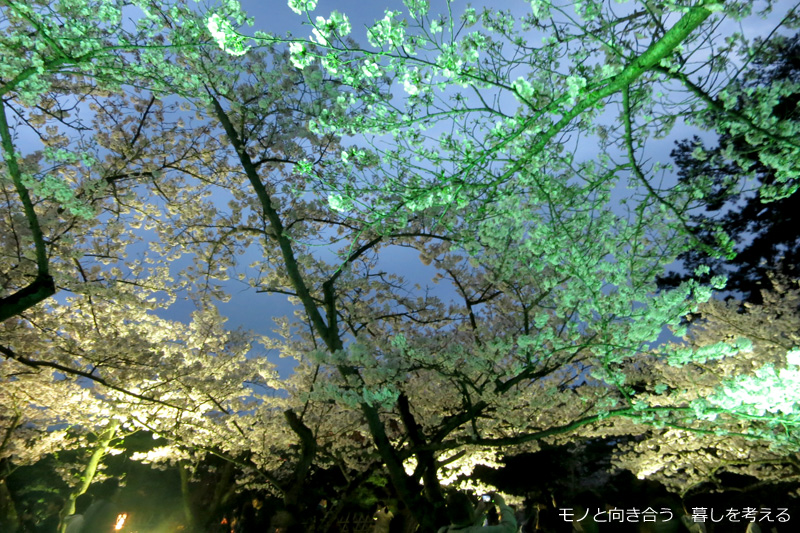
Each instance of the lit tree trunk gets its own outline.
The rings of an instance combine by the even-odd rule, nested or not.
[[[115,420],[110,422],[108,427],[98,437],[95,449],[88,461],[85,467],[79,483],[75,488],[68,496],[60,514],[60,518],[58,530],[59,533],[65,533],[67,525],[66,519],[75,513],[77,498],[86,493],[92,482],[97,472],[99,465],[111,446],[111,442],[114,438],[119,427],[119,422]]]
[[[190,478],[188,469],[185,461],[180,461],[178,467],[180,478],[180,482],[184,517],[187,528],[191,531],[195,531],[195,524],[194,515],[191,502],[191,495],[189,485]]]

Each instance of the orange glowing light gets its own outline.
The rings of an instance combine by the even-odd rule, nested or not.
[[[123,528],[128,515],[126,514],[128,513],[122,513],[117,516],[117,517],[114,530],[118,531]]]

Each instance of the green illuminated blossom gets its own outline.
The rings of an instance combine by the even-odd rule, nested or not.
[[[524,78],[520,77],[513,82],[512,86],[516,94],[519,98],[523,100],[528,101],[534,96],[534,89],[530,83]]]
[[[290,58],[292,65],[299,69],[302,69],[312,64],[314,60],[313,54],[310,54],[305,44],[301,43],[293,42],[289,44]]]
[[[75,216],[84,220],[90,220],[95,216],[95,212],[91,205],[81,201],[75,197],[74,191],[62,180],[55,176],[49,174],[38,180],[28,175],[23,175],[22,183],[37,196],[44,198],[50,198],[54,199],[71,213]]]
[[[404,73],[403,86],[406,93],[413,96],[419,94],[421,89],[421,78],[419,70],[415,67],[409,69]]]
[[[776,370],[773,365],[769,364],[757,370],[754,375],[738,376],[724,383],[721,390],[708,398],[709,403],[732,412],[742,412],[758,416],[762,416],[767,413],[800,416],[800,370],[797,366]]]
[[[288,5],[294,12],[298,14],[302,14],[307,11],[311,11],[315,9],[317,5],[317,0],[289,0]]]
[[[416,18],[420,18],[426,16],[428,12],[429,8],[429,0],[403,0],[404,5],[406,6],[412,16]]]
[[[319,16],[316,19],[315,27],[312,31],[313,34],[312,39],[319,44],[324,45],[329,45],[333,36],[335,34],[341,37],[348,35],[351,31],[351,25],[346,15],[342,14],[337,11],[333,11],[329,19]]]
[[[535,18],[544,18],[550,16],[550,10],[551,4],[550,0],[528,0],[528,2],[531,6],[532,13]]]
[[[365,61],[361,67],[361,73],[367,78],[376,78],[382,76],[384,72],[380,65],[375,61]],[[330,70],[330,68],[327,69]]]
[[[793,349],[788,352],[786,357],[787,361],[787,364],[795,366],[800,368],[800,349]]]
[[[302,161],[297,162],[296,167],[297,172],[302,175],[310,175],[313,169],[313,165],[310,161],[304,160],[300,160]]]
[[[230,23],[217,14],[212,14],[207,21],[207,27],[212,36],[217,42],[220,48],[231,55],[238,56],[246,54],[250,47],[244,44],[245,38],[237,34]]]
[[[368,39],[371,45],[380,48],[385,46],[394,47],[401,47],[405,39],[405,21],[400,21],[395,18],[401,13],[395,11],[387,10],[384,18],[376,22],[368,31]]]
[[[472,26],[478,22],[478,16],[476,10],[471,7],[467,7],[462,15],[461,19],[465,26],[468,27]]]
[[[395,405],[399,396],[399,392],[395,387],[389,386],[384,386],[374,389],[364,388],[362,392],[362,398],[369,406],[380,406],[386,408],[390,408]]]
[[[335,211],[340,212],[347,212],[353,208],[353,204],[352,200],[345,196],[340,194],[330,194],[328,197],[328,203],[331,208]]]
[[[725,342],[720,342],[695,348],[679,348],[668,354],[668,360],[671,365],[676,366],[681,366],[691,362],[703,363],[727,357],[731,357],[743,352],[747,352],[752,350],[752,342],[746,338],[738,338],[733,343]]]

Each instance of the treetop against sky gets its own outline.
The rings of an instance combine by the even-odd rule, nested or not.
[[[258,42],[289,42],[293,64],[301,66],[317,60],[330,74],[359,89],[386,74],[394,83],[391,97],[368,102],[371,117],[352,118],[335,109],[326,110],[309,124],[315,131],[375,135],[374,152],[381,156],[381,170],[392,168],[384,186],[402,195],[402,208],[384,203],[371,170],[367,183],[330,184],[328,198],[331,208],[347,213],[362,211],[383,226],[406,224],[408,213],[435,206],[459,206],[463,213],[471,198],[495,195],[507,178],[523,170],[532,174],[550,164],[564,165],[578,182],[593,179],[616,191],[627,182],[632,186],[628,195],[638,203],[642,190],[684,230],[692,198],[703,196],[701,183],[671,188],[664,161],[647,162],[644,146],[685,122],[702,124],[700,110],[710,105],[720,109],[723,100],[712,98],[746,67],[748,60],[731,53],[744,36],[720,32],[731,27],[724,22],[750,16],[753,10],[768,10],[773,6],[738,3],[671,3],[652,13],[649,6],[595,2],[581,5],[577,13],[572,3],[518,3],[513,17],[498,10],[483,12],[444,2],[448,10],[437,16],[435,4],[407,2],[375,23],[349,21],[343,7],[326,16],[326,4],[300,3],[289,6],[306,20],[311,37],[290,39],[256,32],[254,41],[235,35],[222,16],[213,12],[212,35],[225,48],[228,34],[238,53]],[[774,136],[737,111],[726,117],[766,136],[782,149],[798,150],[791,131]],[[601,150],[595,161],[585,161],[585,150],[576,148],[586,139],[596,140]],[[363,28],[371,48],[346,42],[347,35]],[[342,109],[365,102],[365,95],[345,95],[336,100]],[[370,152],[356,148],[342,154],[346,164]],[[730,253],[730,242],[718,232],[720,253]],[[727,16],[703,24],[713,12]],[[789,188],[794,183],[793,174],[783,172]],[[613,116],[618,128],[598,119]],[[792,9],[782,22],[791,27]],[[378,142],[389,137],[391,146]],[[484,31],[469,31],[481,25]]]
[[[650,349],[666,325],[690,335],[683,317],[699,308],[725,280],[688,281],[659,292],[655,278],[682,252],[701,245],[708,254],[729,254],[732,247],[721,230],[716,242],[698,241],[688,227],[692,210],[702,206],[712,183],[669,181],[665,161],[651,161],[645,146],[683,124],[712,131],[734,130],[772,148],[762,163],[775,170],[778,196],[792,194],[797,185],[798,123],[771,115],[773,105],[796,87],[786,84],[743,87],[735,83],[764,47],[723,25],[774,8],[771,20],[783,31],[798,26],[794,9],[777,2],[518,3],[514,11],[410,0],[368,22],[362,42],[351,39],[357,21],[312,0],[287,4],[307,25],[308,38],[236,31],[247,19],[234,0],[210,7],[178,2],[20,4],[6,0],[2,6],[9,37],[0,44],[9,57],[1,69],[3,172],[2,353],[17,364],[91,378],[119,422],[169,436],[175,449],[213,450],[232,459],[245,455],[261,481],[293,499],[314,461],[362,472],[383,463],[399,496],[424,516],[438,497],[442,463],[460,453],[487,461],[492,448],[535,449],[536,441],[626,434],[668,439],[678,432],[771,444],[777,456],[797,443],[797,358],[792,346],[748,343],[732,330],[685,345]],[[264,293],[289,297],[295,314],[279,319],[276,336],[260,339],[264,346],[298,362],[293,375],[280,381],[268,361],[243,355],[259,338],[225,330],[217,301],[245,302],[255,316],[266,315]],[[178,294],[189,294],[199,308],[189,325],[158,318],[152,313]],[[391,265],[390,250],[414,251],[433,279],[409,280],[413,264]],[[295,442],[292,482],[281,481],[274,451]],[[778,391],[770,404],[741,392],[759,385]],[[21,146],[15,132],[28,128],[46,149]],[[249,384],[286,389],[285,399],[260,395]],[[448,283],[451,294],[435,298],[425,284]],[[93,113],[69,118],[70,98]],[[724,364],[749,357],[751,368]],[[698,375],[706,395],[693,394]],[[736,106],[736,98],[749,98],[753,106]],[[57,290],[71,295],[58,301],[50,298]]]
[[[709,105],[709,95],[718,93],[744,66],[729,53],[741,37],[716,32],[731,25],[719,23],[701,25],[715,11],[734,19],[750,15],[755,6],[732,3],[668,3],[655,14],[631,4],[592,2],[579,5],[538,2],[517,4],[514,15],[497,10],[486,11],[443,2],[449,10],[438,17],[429,2],[409,3],[402,9],[386,11],[384,18],[364,29],[370,47],[354,47],[345,40],[358,27],[337,9],[326,18],[324,7],[312,2],[289,6],[303,16],[312,33],[309,39],[287,38],[255,32],[255,41],[236,36],[219,14],[213,13],[212,35],[225,46],[227,33],[241,54],[248,42],[289,42],[294,64],[303,66],[316,58],[329,73],[355,87],[387,74],[406,94],[400,109],[392,105],[398,98],[371,103],[373,118],[335,120],[336,109],[325,112],[310,125],[339,133],[357,132],[398,136],[418,148],[411,151],[429,164],[415,169],[415,177],[432,186],[412,194],[405,205],[412,210],[435,204],[442,205],[497,184],[539,158],[557,134],[556,150],[568,139],[575,143],[575,123],[583,116],[581,127],[594,120],[594,126],[580,128],[584,139],[600,137],[600,143],[611,147],[605,125],[596,120],[612,96],[624,97],[623,87],[647,88],[622,115],[631,117],[631,134],[638,150],[648,138],[666,135],[676,122],[695,121],[697,108]],[[442,124],[458,125],[460,138],[449,147],[428,132]],[[353,208],[353,199],[345,190],[329,196],[334,208]],[[457,149],[458,160],[442,158],[439,148]],[[771,136],[776,142],[797,148],[789,135]],[[493,163],[502,163],[502,172],[495,167],[489,176],[482,175]],[[675,99],[686,89],[694,93],[695,98]],[[358,58],[343,59],[342,52],[356,50]],[[751,129],[753,121],[739,115],[738,119]],[[345,107],[354,102],[353,96],[339,101]],[[697,84],[686,76],[687,71],[703,82]],[[381,153],[391,161],[391,149]],[[485,31],[469,31],[480,24]],[[754,8],[771,9],[768,3]],[[618,135],[619,148],[626,149]]]

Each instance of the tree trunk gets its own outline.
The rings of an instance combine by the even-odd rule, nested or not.
[[[88,461],[85,467],[79,483],[75,488],[68,496],[60,513],[58,531],[60,533],[65,533],[67,525],[66,519],[75,513],[76,503],[77,499],[87,491],[95,477],[98,468],[103,458],[109,450],[111,442],[115,436],[120,423],[116,420],[112,420],[107,428],[98,437],[95,449]]]
[[[214,492],[211,501],[203,515],[195,523],[201,525],[207,525],[212,520],[217,520],[220,509],[227,504],[230,499],[235,493],[236,485],[232,480],[234,469],[234,464],[230,462],[225,462],[222,468],[220,479],[214,485]]]
[[[0,530],[6,533],[14,533],[20,528],[19,518],[13,498],[4,479],[0,479]]]
[[[195,523],[194,514],[191,501],[191,494],[189,486],[190,478],[186,462],[182,460],[179,462],[178,467],[180,477],[180,481],[183,513],[186,526],[190,532],[195,531]]]
[[[412,512],[420,525],[420,531],[435,530],[437,509],[435,505],[424,498],[420,493],[419,485],[411,476],[407,475],[403,466],[397,455],[396,451],[386,434],[385,425],[380,419],[378,411],[375,407],[364,403],[361,407],[366,419],[375,444],[389,474],[390,478],[398,496]]]

